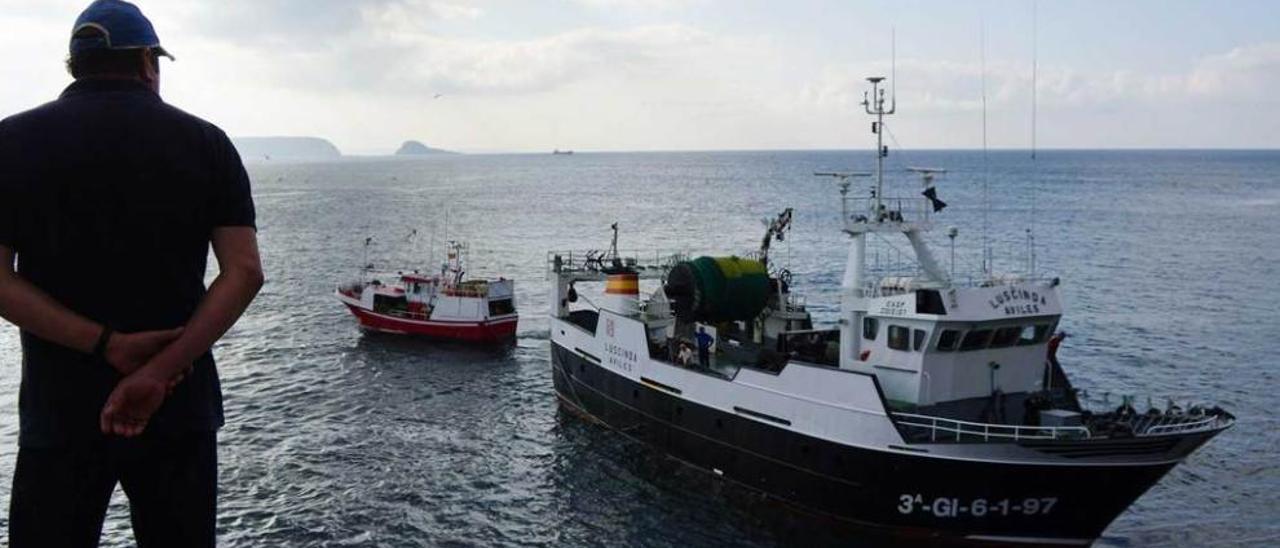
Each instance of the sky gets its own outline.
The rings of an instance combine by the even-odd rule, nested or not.
[[[982,147],[984,79],[988,143],[993,148],[1029,148],[1032,140],[1033,60],[1037,146],[1044,148],[1280,148],[1280,5],[1268,1],[1128,0],[1110,1],[896,0],[139,0],[176,62],[162,67],[162,94],[166,101],[217,124],[233,136],[313,136],[327,138],[347,153],[386,154],[411,138],[439,148],[478,152],[542,152],[554,149],[596,150],[863,149],[873,142],[861,104],[866,76],[895,74],[898,113],[887,120],[896,144],[909,149]],[[70,80],[63,67],[72,23],[87,0],[0,0],[0,118],[54,99]]]

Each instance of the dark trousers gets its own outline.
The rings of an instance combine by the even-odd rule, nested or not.
[[[700,347],[698,351],[698,357],[700,365],[704,367],[709,367],[710,363],[709,354],[709,349],[704,347]]]
[[[9,539],[11,548],[97,547],[110,497],[118,481],[129,500],[131,523],[138,547],[214,547],[217,479],[216,434],[212,431],[172,437],[150,436],[132,440],[112,439],[68,447],[19,449],[10,504]]]

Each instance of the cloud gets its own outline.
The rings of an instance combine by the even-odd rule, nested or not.
[[[1280,43],[1264,43],[1232,49],[1226,53],[1190,60],[1188,70],[1181,73],[1162,74],[1120,70],[1105,72],[1083,72],[1067,66],[1040,66],[1036,80],[1039,105],[1045,109],[1122,107],[1136,103],[1177,104],[1208,99],[1227,100],[1275,101],[1274,90],[1280,89]],[[917,110],[940,112],[972,112],[982,109],[983,70],[980,64],[911,59],[898,61],[899,101]],[[872,74],[888,75],[892,68],[888,63],[879,62],[855,66],[827,67],[819,76],[802,87],[798,95],[798,101],[844,112],[861,112],[862,91],[868,88],[864,76]],[[1028,104],[1033,80],[1030,66],[997,61],[988,64],[985,77],[988,110]]]
[[[679,25],[662,25],[620,30],[586,28],[526,41],[500,41],[482,42],[417,36],[401,45],[411,48],[415,47],[426,56],[400,67],[409,77],[405,83],[457,93],[502,94],[543,92],[571,82],[599,74],[603,71],[626,72],[635,75],[655,66],[706,39],[706,35],[696,29]]]
[[[687,7],[700,1],[698,0],[573,0],[574,2],[590,8],[608,10],[614,10],[618,9],[636,11],[664,11]]]
[[[249,48],[236,46],[248,64],[241,66],[276,85],[306,90],[359,92],[406,95],[443,93],[485,95],[527,94],[544,92],[575,81],[603,73],[624,71],[639,75],[707,39],[706,33],[683,25],[660,25],[621,29],[584,28],[526,40],[484,40],[451,37],[420,31],[418,26],[394,14],[400,7],[384,6],[364,16],[371,25],[387,19],[375,32],[351,32],[307,49],[263,51],[261,45]]]
[[[261,0],[252,2],[204,2],[190,5],[181,11],[182,24],[204,38],[229,41],[247,47],[269,47],[276,50],[307,52],[326,49],[350,39],[373,36],[383,32],[399,32],[422,31],[437,23],[480,18],[484,11],[473,1],[463,0]]]
[[[1276,90],[1280,88],[1280,43],[1264,43],[1235,48],[1224,54],[1208,56],[1202,59],[1186,79],[1186,88],[1189,93],[1196,96],[1223,97],[1276,102]]]
[[[479,149],[598,148],[758,148],[824,147],[852,145],[849,127],[861,127],[864,76],[890,73],[890,63],[859,57],[866,48],[832,51],[795,35],[794,29],[746,27],[707,16],[695,8],[707,0],[566,0],[548,11],[511,0],[260,0],[256,2],[143,2],[166,44],[180,59],[165,72],[165,97],[240,134],[300,133],[330,136],[346,149],[390,146],[412,136],[445,146]],[[1104,72],[1058,59],[1042,59],[1038,77],[1041,144],[1065,146],[1277,146],[1274,89],[1280,89],[1280,42],[1256,43],[1185,59],[1181,68],[1158,70],[1139,65]],[[977,142],[983,73],[974,56],[945,52],[897,61],[898,133],[919,146],[973,146]],[[0,46],[27,53],[0,64],[0,78],[23,84],[0,88],[0,102],[9,113],[46,100],[67,84],[61,65],[70,24],[86,0],[0,0],[0,23],[13,32],[0,34]],[[1025,146],[1031,99],[1031,72],[1026,60],[1016,62],[997,49],[985,72],[992,144]]]

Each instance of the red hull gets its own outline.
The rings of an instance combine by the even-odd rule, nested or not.
[[[386,333],[403,334],[478,343],[489,343],[505,341],[514,338],[519,318],[514,315],[497,319],[477,322],[451,322],[411,320],[378,314],[349,304],[347,306],[357,318],[362,328]]]

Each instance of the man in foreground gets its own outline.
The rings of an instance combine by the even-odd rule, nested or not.
[[[96,546],[111,493],[119,481],[129,500],[134,535],[140,546],[213,546],[216,502],[216,430],[224,423],[220,387],[210,348],[243,313],[263,283],[248,177],[231,143],[219,128],[165,104],[159,97],[159,58],[166,56],[149,21],[131,4],[117,0],[97,0],[75,22],[67,67],[76,80],[56,101],[0,122],[0,315],[21,328],[23,349],[19,450],[10,505],[9,538],[12,547]],[[219,264],[219,274],[206,291],[203,282],[210,243]]]

